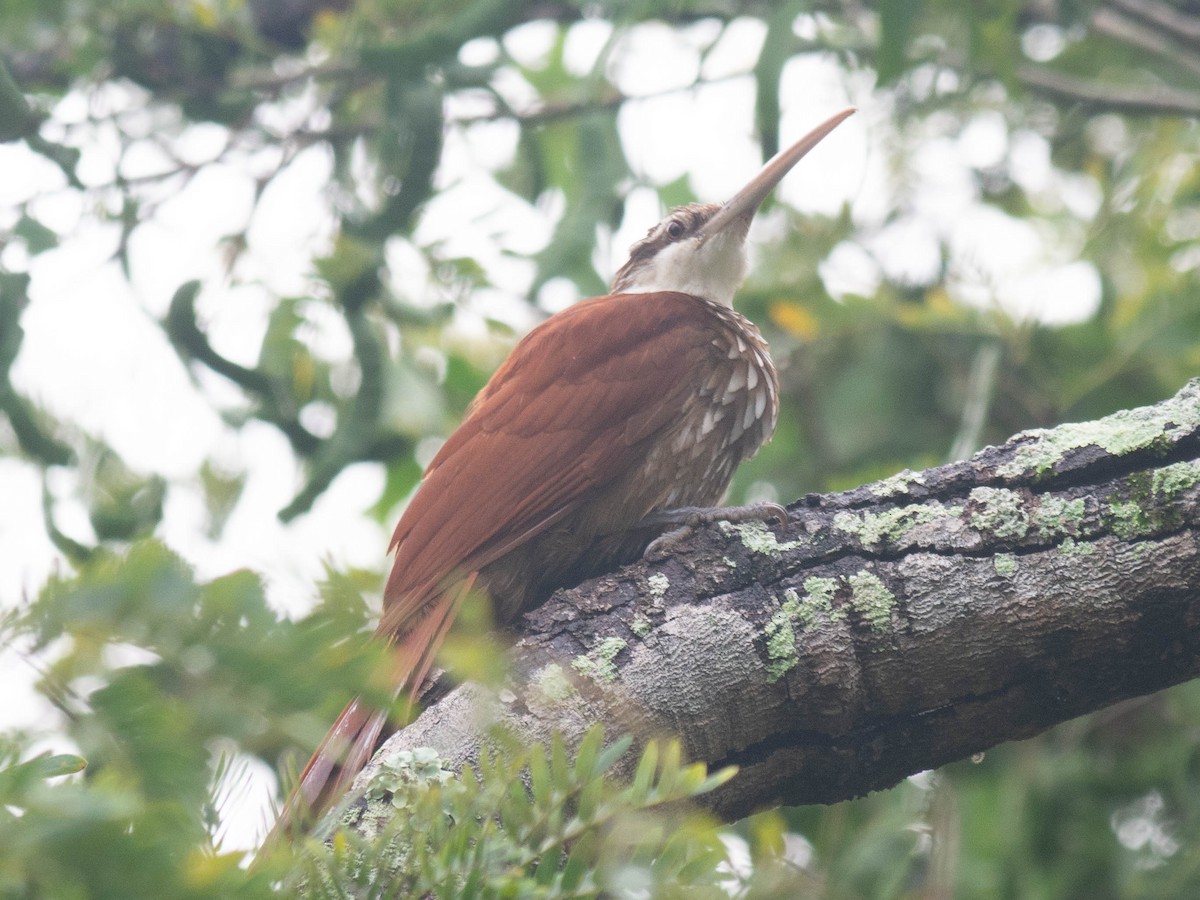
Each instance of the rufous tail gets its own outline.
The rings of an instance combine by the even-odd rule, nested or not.
[[[265,857],[283,838],[302,834],[341,798],[377,748],[391,732],[383,733],[389,719],[389,710],[373,708],[359,695],[349,702],[320,743],[280,811],[278,818],[256,855],[256,860]],[[437,594],[428,610],[405,633],[393,638],[395,665],[391,674],[392,701],[405,694],[411,708],[445,638],[475,580],[474,573],[454,586]]]

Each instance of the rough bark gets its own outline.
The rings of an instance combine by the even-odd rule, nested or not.
[[[1199,378],[1168,401],[1091,422],[1023,433],[964,462],[896,476],[845,493],[807,496],[793,506],[786,530],[755,524],[706,528],[677,556],[640,563],[558,594],[523,620],[503,688],[465,684],[447,692],[384,747],[365,774],[398,749],[430,745],[454,765],[470,761],[497,724],[523,743],[546,740],[553,729],[576,741],[593,722],[606,722],[609,734],[678,733],[692,757],[716,766],[738,764],[741,774],[707,799],[718,814],[732,819],[769,805],[838,801],[891,785],[909,775],[1048,728],[1072,717],[1200,674],[1200,387]]]

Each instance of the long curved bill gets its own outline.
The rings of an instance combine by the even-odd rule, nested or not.
[[[848,107],[827,119],[795,143],[772,158],[755,177],[719,210],[702,228],[696,236],[701,243],[724,230],[736,221],[743,224],[743,235],[748,230],[750,222],[765,198],[791,169],[811,150],[847,118],[856,112],[856,107]]]

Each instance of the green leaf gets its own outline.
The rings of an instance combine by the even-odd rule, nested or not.
[[[882,0],[878,5],[880,30],[879,49],[877,57],[877,69],[880,86],[889,84],[905,71],[908,65],[907,53],[910,42],[914,36],[915,26],[920,17],[924,5],[923,0]]]
[[[565,892],[575,891],[581,888],[588,873],[595,864],[595,859],[600,838],[595,830],[589,830],[571,845],[569,854],[562,870],[560,884],[561,889]]]
[[[631,802],[640,804],[648,796],[656,773],[659,753],[659,745],[657,741],[651,741],[647,745],[640,760],[633,779],[629,787]]]
[[[597,757],[594,770],[597,775],[606,772],[621,758],[626,754],[632,745],[634,739],[629,735],[622,735],[602,750]]]
[[[1024,6],[1017,0],[993,0],[988,3],[974,4],[969,7],[969,48],[972,64],[980,70],[998,77],[1015,88],[1017,84],[1016,71],[1022,56],[1019,40],[1020,30],[1017,19],[1023,14]]]
[[[586,825],[592,823],[597,816],[602,798],[605,792],[607,785],[602,777],[594,777],[583,786],[578,801],[577,814],[580,820]]]
[[[685,174],[672,181],[658,186],[657,190],[660,202],[664,208],[686,205],[698,200],[691,185],[690,177]]]
[[[53,755],[47,752],[23,763],[0,771],[0,778],[9,779],[21,779],[26,778],[44,780],[81,772],[87,765],[86,760],[79,756],[68,754],[59,754]]]
[[[720,769],[716,772],[709,775],[693,788],[691,796],[697,796],[711,791],[729,782],[737,775],[739,770],[737,766],[728,766]]]
[[[535,883],[544,886],[549,886],[556,881],[561,862],[561,854],[557,852],[547,852],[541,858],[534,871],[533,876]]]
[[[595,766],[603,740],[603,726],[598,723],[590,728],[585,735],[576,753],[574,768],[576,779],[585,780],[594,777],[597,773]]]
[[[538,746],[531,749],[529,766],[531,785],[534,801],[539,805],[548,806],[551,798],[551,776],[544,749]]]
[[[3,59],[0,59],[0,142],[7,142],[15,140],[35,130],[38,123],[38,118],[11,74]]]
[[[806,9],[807,5],[801,5],[794,2],[778,3],[768,16],[766,36],[754,69],[756,91],[755,104],[755,122],[761,143],[763,158],[768,159],[779,151],[780,83],[783,71],[794,50],[795,42],[792,24],[798,14]]]
[[[572,767],[568,761],[566,747],[560,733],[556,732],[552,738],[551,747],[551,771],[554,784],[565,791],[573,784]]]
[[[671,739],[666,742],[659,768],[660,772],[660,782],[663,786],[664,791],[670,792],[670,786],[679,775],[682,762],[682,745],[678,739]]]
[[[242,495],[246,480],[245,472],[229,472],[216,465],[210,460],[205,460],[198,474],[204,497],[208,520],[206,531],[209,538],[213,540],[219,539],[224,527]]]
[[[13,234],[24,242],[30,255],[36,255],[56,247],[59,242],[58,234],[27,213],[24,213],[13,228]]]

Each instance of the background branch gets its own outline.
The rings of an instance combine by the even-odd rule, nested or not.
[[[1171,115],[1200,116],[1200,94],[1166,87],[1130,87],[1081,78],[1033,66],[1023,66],[1018,69],[1018,77],[1030,89],[1053,100],[1080,104],[1086,108],[1135,115]]]

